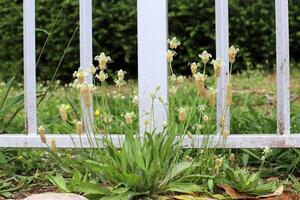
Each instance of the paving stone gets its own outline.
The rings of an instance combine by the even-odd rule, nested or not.
[[[25,200],[87,200],[86,198],[79,195],[74,194],[70,193],[43,193],[41,194],[34,194],[24,199]]]

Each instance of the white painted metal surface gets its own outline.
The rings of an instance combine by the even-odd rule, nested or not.
[[[86,71],[89,71],[89,69],[92,65],[93,61],[92,44],[92,0],[80,0],[80,67]],[[84,123],[86,128],[85,130],[90,133],[94,132],[93,131],[92,126],[93,128],[93,106],[87,108],[82,101],[81,105],[82,111],[82,119]],[[87,83],[92,84],[92,76],[90,73],[86,78]]]
[[[36,65],[35,42],[35,0],[23,0],[23,14],[24,12],[23,21],[23,30],[24,36],[23,34],[24,56],[24,81],[25,115],[25,133],[29,135],[33,135],[37,134],[37,123],[36,100]]]
[[[218,77],[217,84],[217,125],[218,123],[217,129],[217,133],[220,134],[220,122],[222,117],[225,117],[225,125],[229,130],[229,109],[225,109],[226,96],[227,92],[227,87],[229,71],[229,61],[228,56],[229,42],[229,38],[228,15],[228,0],[215,0],[215,11],[216,33],[216,57],[222,59],[223,63],[221,70],[220,76]]]
[[[300,134],[281,135],[267,134],[260,134],[252,135],[239,134],[235,135],[230,135],[225,143],[221,135],[211,135],[209,141],[210,147],[216,147],[221,148],[225,147],[236,148],[262,148],[266,147],[283,148],[287,148],[291,147],[300,148]],[[47,141],[47,145],[43,144],[39,136],[37,135],[31,135],[27,136],[15,134],[8,135],[0,135],[0,147],[22,147],[45,148],[49,147],[52,139],[55,139],[57,148],[91,148],[89,140],[86,135],[82,136],[81,138],[77,135],[56,135],[54,134],[46,135]],[[201,148],[204,140],[208,138],[198,135],[191,139],[187,136],[183,138],[182,145],[185,148]],[[105,135],[111,138],[113,143],[116,147],[120,147],[124,140],[125,135],[120,135],[114,134],[116,135]],[[99,142],[104,136],[98,136]],[[95,138],[91,138],[92,141],[95,145]],[[100,147],[103,147],[100,141],[99,143]]]
[[[290,97],[289,86],[290,88],[289,81],[289,40],[288,5],[288,0],[275,0],[276,14],[276,59],[277,81],[277,133],[281,135],[290,133]]]
[[[145,117],[145,113],[151,109],[151,103],[150,94],[154,92],[157,85],[160,84],[161,88],[157,95],[167,100],[167,63],[166,59],[167,41],[167,0],[154,0],[150,1],[138,0],[137,4],[138,8],[138,63],[139,67],[138,74],[139,78],[140,128],[140,133],[143,134],[144,130],[144,123],[146,119],[150,119],[150,115]],[[289,81],[289,59],[288,0],[276,0],[276,47],[277,57],[276,61],[277,65],[277,108],[278,134],[231,135],[227,138],[226,143],[220,135],[211,135],[209,139],[211,147],[248,148],[279,147],[279,148],[300,147],[300,134],[290,134],[290,112]],[[24,4],[24,79],[26,123],[26,133],[29,135],[19,134],[0,135],[0,147],[22,147],[45,148],[49,146],[51,140],[55,139],[58,148],[90,148],[91,141],[95,144],[95,138],[88,138],[86,134],[81,137],[77,135],[46,135],[48,145],[43,144],[37,132],[36,107],[35,47],[35,0],[23,0]],[[216,6],[216,51],[217,57],[223,59],[224,63],[218,83],[217,109],[218,123],[223,113],[223,109],[225,106],[229,64],[228,59],[228,49],[229,45],[228,30],[228,0],[215,0]],[[80,0],[80,64],[83,69],[88,69],[92,63],[92,0]],[[155,127],[162,127],[162,123],[167,119],[167,114],[163,105],[156,100],[153,106],[155,110]],[[207,136],[195,135],[192,140],[186,135],[183,140],[183,147],[188,148],[192,147],[199,148]],[[116,146],[120,147],[123,142],[125,135],[108,135]],[[102,134],[97,136],[97,138],[101,141]],[[87,82],[92,83],[90,75]],[[92,119],[92,107],[90,113]]]
[[[157,96],[161,96],[167,101],[167,62],[166,58],[167,46],[167,34],[168,30],[167,19],[167,0],[153,0],[149,1],[141,0],[137,0],[138,18],[138,69],[139,103],[139,121],[140,133],[143,134],[145,130],[144,124],[146,120],[151,120],[151,117],[145,114],[151,110],[151,103],[150,94],[154,92],[157,86],[160,84],[161,88],[158,92]],[[167,120],[167,114],[163,104],[156,99],[154,102],[154,125],[158,130],[162,128],[163,122]]]

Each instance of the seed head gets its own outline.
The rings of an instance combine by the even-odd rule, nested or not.
[[[81,95],[84,101],[84,103],[86,107],[90,107],[91,106],[91,102],[92,94],[95,90],[96,89],[94,85],[93,84],[89,84],[85,83],[81,85],[80,90]]]
[[[186,77],[181,75],[177,77],[177,83],[183,83]]]
[[[101,70],[99,73],[100,74],[95,75],[97,76],[95,77],[99,79],[99,81],[104,82],[108,77],[107,73],[105,73],[105,72]]]
[[[176,37],[174,37],[170,40],[171,39],[168,39],[168,43],[169,43],[171,49],[175,49],[180,45],[181,45],[180,41],[178,41]]]
[[[51,146],[51,150],[55,152],[57,149],[56,142],[55,138],[52,138],[50,142]]]
[[[228,52],[229,56],[229,59],[230,63],[234,63],[236,58],[237,53],[239,52],[239,49],[234,47],[233,44],[229,49],[229,54]]]
[[[173,57],[176,56],[176,52],[171,50],[168,50],[167,53],[166,58],[167,56],[167,60],[169,63],[173,62]]]
[[[227,139],[230,134],[230,132],[228,128],[224,128],[222,132],[222,134],[225,140],[226,139]]]
[[[70,108],[70,106],[68,105],[62,104],[59,108],[59,110],[62,121],[66,122],[68,119],[68,113],[67,113]]]
[[[103,122],[107,124],[111,123],[113,120],[113,116],[109,114],[104,114],[103,117]]]
[[[93,64],[89,69],[89,72],[93,75],[96,73],[97,69]]]
[[[133,112],[126,112],[124,116],[124,119],[125,123],[130,125],[131,123],[132,125],[133,119],[135,115]]]
[[[197,69],[199,65],[198,63],[194,62],[190,64],[191,73],[194,75],[197,73]]]
[[[232,104],[233,91],[231,82],[229,82],[227,86],[227,90],[226,103],[227,106],[231,106]]]
[[[83,69],[79,68],[79,70],[74,72],[73,75],[74,79],[75,77],[77,81],[80,85],[81,84],[85,81],[85,78],[87,74]]]
[[[216,60],[213,59],[211,63],[213,65],[215,74],[217,78],[219,76],[221,71],[222,63],[221,59],[217,58]]]
[[[235,156],[232,152],[229,157],[229,160],[233,162],[236,160]]]
[[[80,135],[83,134],[83,125],[82,121],[76,121],[76,125],[75,123],[76,127],[76,133]]]
[[[203,120],[204,122],[208,122],[210,120],[208,116],[205,114],[203,116]]]
[[[117,70],[117,75],[118,79],[124,79],[124,77],[127,72],[122,70],[122,69],[118,71]]]
[[[40,136],[40,138],[42,142],[42,143],[46,144],[45,130],[43,126],[41,126],[38,128],[38,132]]]
[[[211,107],[215,107],[216,92],[217,91],[213,88],[210,88],[208,92],[209,100],[209,104]]]
[[[221,158],[217,158],[215,161],[215,168],[218,169],[222,166],[223,161],[223,157]]]
[[[112,60],[111,59],[108,55],[107,57],[103,51],[101,54],[96,56],[95,59],[96,60],[98,61],[100,70],[103,71],[107,69],[107,63]]]
[[[178,109],[178,118],[180,122],[182,122],[186,120],[187,116],[187,109],[183,107],[182,107]]]
[[[199,56],[204,64],[206,64],[212,56],[212,55],[207,52],[208,51],[204,51],[200,54],[199,55]]]

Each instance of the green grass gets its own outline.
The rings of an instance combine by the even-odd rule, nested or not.
[[[266,177],[279,176],[283,179],[293,176],[297,177],[300,173],[299,169],[300,165],[299,150],[295,149],[282,150],[278,149],[272,151],[267,154],[258,149],[242,149],[238,150],[224,149],[208,149],[205,142],[201,149],[181,149],[180,140],[174,144],[174,138],[189,134],[202,134],[208,136],[216,132],[216,110],[215,105],[210,105],[209,98],[204,98],[191,77],[187,77],[184,81],[174,80],[170,76],[170,88],[177,88],[176,94],[170,91],[168,102],[157,96],[158,88],[154,91],[152,101],[159,101],[169,108],[168,123],[162,132],[147,132],[147,138],[143,140],[133,137],[138,131],[138,108],[135,97],[137,93],[137,81],[129,81],[124,87],[117,87],[111,84],[95,82],[96,90],[93,94],[94,116],[94,133],[117,133],[126,135],[125,141],[121,149],[114,147],[108,139],[103,141],[106,148],[101,149],[53,150],[44,150],[0,149],[0,196],[11,197],[12,193],[34,189],[38,185],[48,187],[50,183],[58,187],[61,191],[78,193],[83,194],[91,199],[149,199],[158,198],[166,199],[170,196],[199,192],[211,197],[215,194],[221,194],[225,198],[218,186],[225,184],[241,193],[257,195],[262,195],[274,192],[279,186],[279,181],[266,181]],[[231,134],[276,133],[276,93],[275,74],[258,71],[249,71],[241,74],[231,75],[231,81],[233,85],[233,101],[231,107]],[[76,132],[76,122],[82,118],[81,103],[81,96],[79,91],[72,87],[67,87],[58,82],[38,83],[37,89],[38,113],[38,124],[44,126],[48,134],[58,133],[69,134]],[[0,94],[0,133],[24,133],[23,86],[12,79],[6,83],[1,83]],[[291,113],[292,133],[300,132],[300,103],[297,95],[300,90],[299,81],[300,71],[291,71]],[[209,76],[204,84],[208,87],[215,87],[216,81],[214,76]],[[151,109],[145,117],[149,121],[149,125],[155,127],[151,122],[153,112]],[[299,189],[297,180],[293,179],[290,187],[294,190]],[[62,105],[66,105],[67,119],[63,121]],[[125,119],[128,114],[132,118],[132,122]],[[116,75],[110,75],[110,82],[115,79]],[[236,156],[232,160],[232,152]],[[173,72],[170,64],[171,75]]]
[[[259,71],[251,71],[240,74],[233,75],[232,79],[234,92],[233,99],[233,104],[231,107],[231,134],[242,133],[242,134],[259,133],[276,133],[276,84],[275,75]],[[50,91],[42,102],[38,107],[38,121],[39,125],[47,125],[47,133],[74,133],[74,125],[73,121],[80,116],[79,103],[79,98],[77,92],[70,88],[57,83],[52,91]],[[102,121],[103,117],[110,113],[114,119],[110,124],[112,133],[122,133],[122,122],[124,121],[122,115],[126,112],[131,112],[138,113],[138,107],[132,102],[133,96],[137,95],[137,86],[135,81],[130,81],[127,85],[119,90],[113,86],[104,87],[96,91],[94,95],[94,110],[99,110],[101,116],[95,116],[95,120],[100,132],[108,128]],[[0,130],[4,133],[24,133],[24,116],[22,86],[13,82],[13,86],[10,90],[9,94],[0,114]],[[199,106],[203,104],[208,108],[203,112],[210,117],[213,122],[215,119],[215,109],[209,108],[207,101],[200,98],[195,104],[194,100],[197,96],[197,90],[189,79],[185,83],[178,85],[179,89],[175,97],[170,95],[170,102],[174,108],[185,107],[190,108],[194,105]],[[299,70],[291,72],[291,132],[294,133],[300,132],[300,97],[299,99],[300,86],[299,82],[300,74]],[[187,129],[193,133],[195,129],[192,124],[201,124],[207,127],[197,133],[209,132],[214,133],[215,129],[214,123],[209,127],[201,120],[197,114],[191,115],[191,126]],[[69,119],[68,123],[63,123],[60,118],[59,107],[62,104],[71,104],[73,109],[69,113]],[[47,83],[37,85],[39,94],[46,90]],[[0,92],[0,98],[6,93],[5,83],[3,83]],[[136,116],[132,128],[136,132],[138,120]],[[176,121],[177,113],[174,113],[173,120]],[[103,103],[107,103],[110,109],[103,105]],[[179,130],[183,127],[179,125]],[[103,93],[108,94],[104,97]]]

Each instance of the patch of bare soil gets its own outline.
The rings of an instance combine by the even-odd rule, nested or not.
[[[281,200],[300,200],[300,194],[293,193],[289,192],[284,192],[281,196]]]

